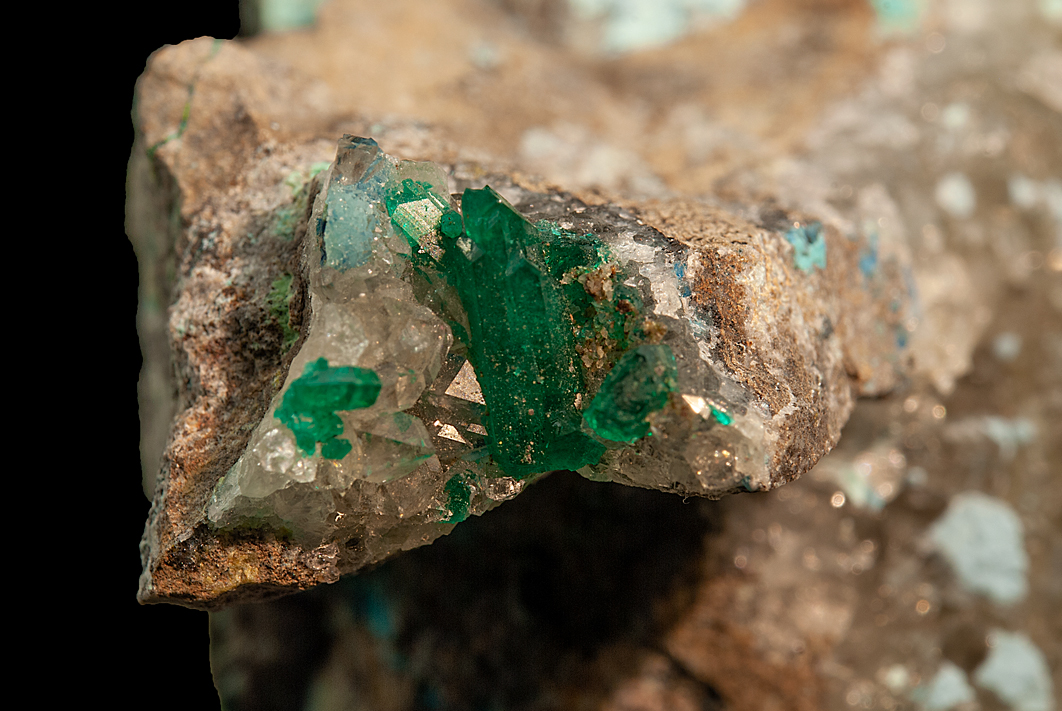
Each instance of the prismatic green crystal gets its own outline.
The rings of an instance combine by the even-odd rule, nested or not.
[[[343,432],[343,422],[335,412],[366,408],[375,403],[381,389],[380,379],[373,370],[349,366],[330,367],[325,357],[306,364],[302,376],[292,382],[274,415],[295,434],[297,446],[307,455],[314,455],[317,443],[322,443],[321,453],[324,458],[341,459],[353,449],[349,440],[338,438]]]
[[[397,167],[395,177],[388,186],[385,204],[396,230],[404,236],[417,255],[427,255],[432,262],[441,258],[441,248],[438,243],[440,236],[457,237],[463,230],[461,215],[452,208],[447,197],[445,175],[439,167],[429,162],[402,161]]]
[[[649,415],[664,408],[671,393],[677,392],[678,371],[674,354],[667,345],[643,345],[625,353],[606,377],[585,414],[586,423],[603,439],[618,442],[632,442],[650,433]]]
[[[491,455],[508,475],[520,479],[538,473],[562,469],[576,469],[599,460],[605,448],[581,431],[581,403],[587,395],[572,322],[572,309],[560,280],[553,277],[546,262],[550,234],[533,225],[491,188],[465,190],[462,200],[465,234],[455,237],[444,234],[441,264],[447,280],[456,290],[469,322],[468,354],[477,375],[487,407],[486,424]]]
[[[712,406],[711,411],[712,417],[720,424],[726,426],[733,424],[733,417],[727,413]]]
[[[466,474],[462,472],[451,477],[444,486],[444,491],[447,496],[447,506],[450,511],[450,516],[442,522],[449,523],[459,523],[469,517],[472,491],[466,478]]]

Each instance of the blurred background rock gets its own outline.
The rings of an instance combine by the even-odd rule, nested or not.
[[[838,447],[805,478],[776,491],[709,502],[591,483],[559,472],[496,511],[462,524],[452,535],[356,577],[297,596],[211,614],[211,668],[226,709],[891,709],[1048,711],[1057,707],[1062,681],[1062,322],[1062,4],[1055,0],[461,0],[429,3],[413,0],[262,0],[241,3],[239,44],[320,82],[336,112],[431,124],[467,159],[488,157],[570,189],[644,197],[706,193],[806,210],[875,240],[881,253],[907,251],[922,311],[909,326],[918,374],[897,392],[858,404]]]

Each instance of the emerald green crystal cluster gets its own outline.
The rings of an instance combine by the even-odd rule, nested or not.
[[[490,187],[464,190],[461,201],[463,218],[434,193],[432,185],[404,180],[402,189],[388,198],[388,208],[396,225],[404,232],[418,258],[414,260],[418,274],[427,283],[454,290],[462,313],[451,320],[475,371],[485,402],[484,424],[491,456],[505,473],[518,479],[559,469],[575,470],[598,462],[606,447],[593,436],[597,428],[584,426],[583,408],[590,403],[591,378],[580,354],[602,334],[611,338],[612,350],[622,349],[639,329],[634,305],[638,297],[628,288],[627,317],[618,309],[619,294],[612,294],[607,305],[597,308],[580,279],[600,268],[605,260],[605,246],[591,235],[571,235],[528,221]],[[593,328],[602,312],[614,314],[610,328]],[[410,205],[431,205],[416,210],[419,220],[410,220]],[[640,423],[647,435],[646,410]]]
[[[531,221],[493,188],[480,184],[452,194],[449,174],[433,163],[392,160],[370,139],[345,136],[315,204],[305,254],[312,314],[309,331],[270,414],[255,431],[246,450],[215,490],[207,515],[217,526],[272,524],[319,543],[352,535],[374,560],[411,541],[427,542],[454,524],[512,497],[537,476],[559,469],[575,470],[594,479],[706,494],[742,485],[753,489],[763,468],[762,425],[754,414],[721,398],[699,349],[695,328],[707,328],[690,315],[683,254],[625,232],[596,233],[552,220]]]
[[[306,365],[303,375],[292,383],[284,395],[281,406],[276,410],[276,417],[294,433],[297,445],[304,454],[312,456],[318,443],[322,445],[321,456],[328,459],[341,459],[352,450],[351,442],[339,437],[343,430],[343,422],[335,413],[339,411],[350,411],[371,406],[379,395],[381,384],[378,376],[371,370],[349,366],[331,367],[324,357]]]

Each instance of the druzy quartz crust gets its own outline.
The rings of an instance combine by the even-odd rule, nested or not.
[[[395,160],[370,139],[344,135],[314,205],[304,252],[312,314],[307,336],[269,413],[255,430],[244,453],[216,487],[206,514],[217,529],[269,528],[310,547],[345,540],[341,553],[356,566],[429,541],[471,515],[481,514],[548,472],[568,468],[592,479],[710,496],[766,486],[762,414],[732,397],[703,354],[704,327],[683,277],[691,252],[650,231],[583,231],[550,218],[523,214],[490,185],[467,186],[459,195],[449,192],[454,179],[434,163]]]

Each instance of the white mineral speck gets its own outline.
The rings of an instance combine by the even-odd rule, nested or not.
[[[1004,630],[995,630],[990,634],[994,641],[987,658],[973,674],[976,685],[992,691],[1015,711],[1053,711],[1055,707],[1051,675],[1043,653],[1025,634],[1008,632]]]
[[[976,700],[976,694],[967,681],[965,672],[953,663],[945,661],[929,683],[914,690],[910,696],[927,711],[948,711],[961,704],[972,702]]]
[[[1016,359],[1020,353],[1022,346],[1022,340],[1021,336],[1012,332],[1002,332],[993,340],[992,347],[993,353],[997,359],[1006,362],[1010,362]]]
[[[1020,209],[1031,209],[1036,205],[1040,198],[1040,188],[1037,182],[1021,174],[1014,174],[1008,180],[1008,195],[1011,202]]]
[[[973,186],[964,174],[957,172],[953,172],[942,177],[938,183],[935,192],[935,197],[939,206],[950,215],[957,218],[968,218],[972,215],[976,206],[976,194]]]
[[[1000,604],[1011,604],[1019,601],[1026,596],[1028,560],[1023,544],[1023,529],[1021,521],[1011,507],[1001,500],[976,491],[967,491],[954,496],[944,515],[930,529],[931,540],[949,562],[964,586],[974,592],[983,594]]]

